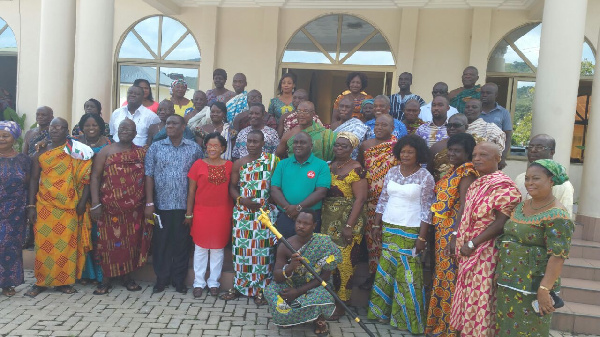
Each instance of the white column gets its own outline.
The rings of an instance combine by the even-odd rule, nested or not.
[[[260,69],[264,69],[259,80],[255,82],[263,97],[263,103],[268,104],[268,100],[274,95],[280,75],[278,71],[279,62],[278,47],[279,18],[280,12],[279,7],[272,6],[262,8],[263,13],[261,39],[261,47],[262,55],[261,59],[256,61],[260,64]]]
[[[217,22],[218,10],[217,6],[205,6],[202,8],[201,21],[202,30],[205,34],[200,43],[201,60],[200,67],[200,74],[198,87],[205,91],[214,87],[212,74],[215,68],[217,68],[216,63],[217,53],[216,42],[218,27]]]
[[[413,73],[414,61],[417,35],[418,31],[419,12],[419,8],[408,7],[401,10],[401,16],[399,36],[396,58],[396,76],[393,78],[392,93],[396,93],[400,90],[397,83],[399,75],[404,72],[408,72]],[[419,86],[420,78],[417,74],[413,74],[413,87]]]
[[[579,195],[579,202],[577,212],[580,215],[596,218],[600,218],[600,195],[597,190],[600,185],[600,176],[598,173],[598,165],[600,165],[600,104],[592,104],[590,114],[589,112],[588,126],[585,142],[586,146],[585,151],[585,155],[581,180],[581,189]],[[594,73],[592,92],[600,97],[600,54],[596,53],[596,63]],[[600,44],[600,34],[599,36],[599,46]]]
[[[480,81],[481,83],[485,82],[487,68],[490,39],[490,33],[492,22],[492,8],[474,8],[472,15],[472,27],[470,51],[469,65],[474,66],[478,69]]]
[[[42,0],[41,5],[39,64],[38,106],[45,105],[50,106],[54,111],[54,116],[70,120],[73,84],[73,72],[75,37],[75,16],[76,0]]]
[[[83,104],[90,98],[94,98],[100,101],[103,107],[103,118],[108,121],[111,110],[111,95],[113,67],[113,44],[114,0],[95,0],[93,1],[80,1],[77,22],[73,92],[72,123],[77,123],[83,112]]]
[[[580,75],[581,59],[586,17],[587,0],[566,1],[562,0],[546,0],[544,5],[539,60],[537,72],[536,89],[533,111],[533,126],[532,135],[543,133],[549,134],[557,140],[555,160],[569,168],[572,141],[572,136],[575,117],[575,109]]]

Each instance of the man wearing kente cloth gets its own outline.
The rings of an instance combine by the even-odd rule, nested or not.
[[[293,157],[293,142],[295,137],[299,132],[303,131],[309,134],[312,140],[313,146],[312,153],[318,158],[327,161],[333,160],[333,147],[336,137],[336,133],[313,121],[313,117],[315,113],[314,103],[305,100],[298,105],[297,112],[298,125],[283,135],[280,143],[276,150],[276,155],[281,158],[289,157]]]
[[[462,80],[463,86],[459,88],[453,90],[448,94],[448,98],[450,102],[450,106],[456,108],[460,113],[464,113],[465,106],[466,102],[473,98],[480,99],[481,85],[476,85],[477,80],[479,79],[477,67],[476,69],[474,66],[469,66],[464,69],[462,76]]]
[[[34,297],[49,287],[55,287],[58,291],[68,294],[77,292],[72,286],[81,276],[85,261],[84,255],[92,248],[89,241],[91,225],[86,203],[89,196],[89,183],[93,152],[91,148],[75,140],[67,139],[69,129],[67,121],[61,118],[54,118],[49,125],[50,142],[33,156],[32,182],[40,182],[30,184],[27,209],[27,215],[30,222],[34,223],[35,251],[34,273],[36,278],[36,283],[25,295]]]
[[[319,336],[328,334],[328,327],[325,320],[334,312],[335,306],[334,298],[308,270],[301,263],[302,258],[312,266],[322,279],[329,283],[331,279],[331,273],[342,259],[340,250],[328,235],[313,233],[316,226],[314,210],[304,209],[296,217],[295,228],[296,234],[287,240],[298,253],[293,254],[285,245],[280,244],[278,248],[274,273],[274,282],[267,286],[265,290],[265,297],[269,305],[270,311],[273,317],[273,323],[278,326],[287,327],[313,321],[315,334]]]
[[[96,258],[102,268],[104,277],[103,281],[94,292],[95,295],[104,295],[112,289],[111,278],[123,276],[123,285],[130,291],[138,291],[142,289],[128,274],[146,263],[152,235],[152,225],[148,224],[144,217],[145,199],[144,176],[144,163],[146,148],[133,144],[133,140],[137,134],[136,125],[131,119],[125,119],[119,124],[118,131],[119,142],[108,145],[99,152],[94,161],[91,179],[91,215],[97,222],[99,235],[96,249]],[[164,101],[159,106],[159,112]]]

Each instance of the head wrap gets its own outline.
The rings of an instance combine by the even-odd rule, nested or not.
[[[171,84],[171,89],[173,89],[177,84],[181,84],[187,89],[188,86],[186,81],[182,79],[176,79],[178,80],[174,80]]]
[[[561,164],[553,160],[549,159],[541,159],[534,161],[534,163],[540,165],[550,171],[552,175],[552,180],[555,185],[560,185],[569,180],[566,170]]]
[[[13,121],[0,121],[0,130],[10,132],[12,136],[16,139],[20,138],[21,133],[21,129],[17,123]]]
[[[358,137],[353,133],[345,131],[338,133],[336,140],[340,138],[344,138],[350,141],[351,144],[353,148],[355,148],[359,145],[360,141]]]
[[[374,105],[374,99],[364,99],[361,103],[361,113],[363,113],[363,111],[362,111],[365,105],[368,104]]]

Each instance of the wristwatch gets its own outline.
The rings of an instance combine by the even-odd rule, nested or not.
[[[304,208],[299,204],[296,206],[296,211],[299,212]]]
[[[475,249],[475,244],[474,246],[473,240],[472,242],[471,240],[467,242],[467,245],[469,249]]]

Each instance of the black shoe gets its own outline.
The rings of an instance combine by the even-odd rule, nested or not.
[[[181,286],[176,286],[175,288],[176,292],[186,295],[184,294],[187,294],[188,288],[184,285],[179,285]]]
[[[165,286],[161,284],[156,284],[153,288],[153,294],[156,293],[160,293],[164,291],[165,290]]]

